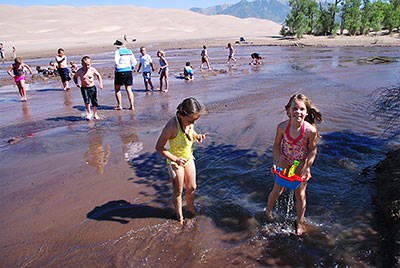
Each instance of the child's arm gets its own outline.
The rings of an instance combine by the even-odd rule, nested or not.
[[[285,123],[280,123],[277,127],[276,134],[273,146],[273,165],[272,169],[273,169],[280,165],[281,150],[281,146],[284,132],[283,131],[283,126],[281,126]]]
[[[76,86],[79,88],[81,87],[78,82],[78,78],[80,74],[80,69],[74,74],[73,79],[73,80]]]
[[[137,72],[139,72],[141,68],[141,63],[140,61],[138,67]]]
[[[150,62],[151,69],[154,73],[154,66],[152,62]]]
[[[31,75],[33,74],[32,70],[29,65],[28,65],[24,63],[24,67],[28,69]]]
[[[7,71],[8,74],[12,77],[14,77],[14,74],[12,72],[13,66],[11,65]]]
[[[165,64],[163,68],[167,68],[169,65],[166,59],[163,57],[162,59],[164,63]]]
[[[208,133],[200,134],[199,134],[194,131],[193,132],[193,138],[198,142],[203,142],[204,139],[209,135]]]
[[[131,58],[131,63],[132,69],[133,71],[136,65],[137,65],[137,61],[134,55],[132,53]]]
[[[100,74],[97,70],[98,69],[93,68],[94,70],[94,74],[97,78],[99,83],[99,88],[102,89],[103,89],[103,83],[102,78]]]
[[[317,132],[315,128],[313,128],[311,132],[309,134],[308,141],[309,141],[307,158],[303,161],[305,161],[304,166],[301,172],[301,176],[307,180],[311,179],[311,167],[313,164],[316,157],[317,151],[317,143],[318,137]]]
[[[61,62],[62,62],[67,58],[64,56],[62,57],[56,57],[56,61],[60,66]]]
[[[171,153],[165,148],[168,141],[170,139],[176,136],[176,127],[177,129],[176,123],[174,118],[172,118],[167,124],[164,128],[157,141],[155,148],[157,152],[158,152],[164,157],[168,159],[172,162],[174,162],[179,166],[184,166],[187,161],[187,159],[177,157]]]

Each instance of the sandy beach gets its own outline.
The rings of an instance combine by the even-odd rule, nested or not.
[[[0,41],[5,44],[7,56],[11,55],[9,48],[15,44],[18,53],[33,67],[46,64],[53,59],[58,48],[63,47],[70,60],[79,61],[83,55],[90,54],[93,64],[103,76],[105,88],[99,91],[99,121],[85,121],[82,97],[77,87],[64,93],[59,77],[47,78],[36,76],[28,79],[28,103],[19,102],[19,93],[5,72],[12,60],[1,63],[0,92],[0,152],[2,160],[0,166],[1,238],[0,267],[254,267],[277,266],[295,267],[317,266],[382,267],[381,231],[376,225],[373,201],[373,179],[363,172],[384,159],[387,152],[399,146],[399,141],[382,139],[380,122],[371,120],[368,114],[369,95],[377,88],[396,84],[400,70],[398,54],[399,36],[336,37],[332,38],[307,36],[300,40],[282,38],[277,34],[281,26],[272,22],[252,19],[243,20],[227,16],[210,17],[182,10],[156,10],[132,7],[91,7],[84,8],[60,7],[24,8],[0,5],[0,16],[4,18]],[[294,220],[293,195],[287,194],[277,206],[278,222],[267,223],[264,216],[265,199],[273,184],[269,169],[272,159],[272,144],[277,123],[286,118],[283,108],[293,92],[304,92],[323,112],[326,121],[319,128],[323,136],[308,193],[307,215],[309,232],[303,239],[294,236]],[[196,202],[201,215],[187,220],[182,228],[174,218],[171,197],[171,187],[162,157],[154,151],[155,142],[166,121],[173,116],[179,101],[193,95],[206,107],[208,113],[196,123],[196,130],[211,133],[205,142],[195,147],[198,182]],[[145,45],[159,68],[155,54],[158,49],[163,49],[170,64],[170,92],[145,92],[140,74],[134,74],[135,111],[114,111],[115,101],[113,89],[113,41],[124,36],[138,41],[127,43],[138,58],[138,46]],[[208,47],[213,71],[199,71],[201,47],[205,43]],[[189,82],[177,78],[185,61],[191,61],[195,70],[195,81]],[[226,65],[227,41],[235,44],[237,63]],[[261,66],[249,66],[250,54],[256,51],[265,57]],[[391,57],[397,61],[387,63],[371,63],[366,60],[372,56]],[[250,44],[236,44],[240,36],[245,36]],[[127,108],[127,97],[123,91],[123,107]],[[158,76],[154,73],[153,82],[158,85]],[[11,22],[24,20],[24,25]],[[142,23],[152,17],[152,23]]]

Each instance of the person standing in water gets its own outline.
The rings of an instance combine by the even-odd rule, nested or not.
[[[169,66],[167,61],[165,57],[165,52],[161,50],[160,49],[157,53],[157,55],[159,58],[159,62],[160,66],[159,73],[160,77],[159,78],[160,82],[160,86],[159,90],[162,91],[167,92],[168,90],[169,83],[168,80]],[[163,88],[163,79],[165,82],[165,90],[161,89]]]
[[[315,122],[323,122],[322,116],[318,109],[312,105],[311,101],[304,94],[294,94],[285,107],[289,119],[278,124],[275,139],[273,146],[273,164],[272,169],[274,170],[278,167],[288,170],[293,164],[295,160],[300,162],[295,172],[302,177],[306,181],[301,183],[295,191],[297,218],[297,234],[301,235],[305,232],[305,228],[306,194],[307,181],[311,179],[311,168],[317,155],[317,141],[319,137]],[[272,191],[268,194],[266,214],[269,219],[273,219],[272,209],[275,203],[284,190],[284,187],[275,182]]]
[[[75,75],[74,75],[73,79],[77,87],[81,89],[82,97],[85,105],[86,111],[86,116],[87,120],[91,120],[92,116],[90,105],[91,104],[93,108],[93,119],[99,119],[97,112],[98,103],[97,100],[97,90],[94,79],[96,77],[99,82],[99,88],[102,89],[103,85],[102,78],[100,74],[95,68],[91,66],[91,60],[89,56],[84,56],[81,61],[82,67],[76,71]],[[80,78],[81,84],[78,83]]]
[[[124,85],[127,93],[130,105],[130,110],[134,110],[134,95],[132,91],[133,79],[133,72],[135,67],[137,63],[136,59],[132,51],[126,47],[123,41],[118,39],[113,43],[117,48],[114,54],[115,74],[114,83],[115,97],[116,95],[117,105],[114,109],[117,110],[122,110],[122,95],[120,91],[121,87]]]
[[[184,220],[182,208],[182,196],[184,184],[186,187],[186,201],[189,211],[194,215],[197,213],[194,205],[195,191],[197,186],[196,181],[196,170],[192,148],[194,142],[202,142],[208,134],[197,134],[194,128],[194,124],[200,117],[203,111],[201,104],[194,98],[187,98],[180,103],[177,108],[176,115],[167,122],[159,137],[155,148],[161,155],[167,159],[168,171],[173,187],[173,203],[175,208],[178,221],[183,224]],[[168,142],[170,146],[169,150],[165,148]]]
[[[25,82],[26,78],[25,71],[26,68],[30,73],[31,75],[33,74],[32,69],[27,64],[23,63],[22,59],[20,57],[16,57],[14,60],[14,64],[11,65],[7,71],[7,72],[14,80],[14,81],[18,88],[21,97],[21,101],[27,101],[26,91]]]
[[[59,48],[57,52],[57,56],[55,57],[57,65],[57,69],[58,73],[59,74],[63,85],[63,88],[66,92],[66,90],[70,90],[69,81],[71,80],[70,73],[68,66],[68,64],[67,57],[66,57],[64,49],[60,48]]]
[[[207,48],[204,44],[203,47],[203,49],[201,53],[201,62],[202,62],[200,66],[200,70],[201,72],[203,68],[203,64],[206,64],[208,68],[208,70],[211,70],[209,59]]]
[[[232,43],[228,43],[226,49],[230,50],[229,51],[228,57],[227,59],[227,63],[229,64],[231,60],[235,62],[236,64],[236,59],[234,57],[234,49],[232,45],[230,44]]]
[[[151,78],[151,74],[152,70],[154,73],[154,68],[151,56],[146,52],[146,48],[142,46],[140,49],[141,57],[140,55],[139,65],[137,71],[139,73],[142,68],[142,74],[146,91],[149,91],[148,86],[150,86],[151,92],[152,90],[153,92],[154,88]]]

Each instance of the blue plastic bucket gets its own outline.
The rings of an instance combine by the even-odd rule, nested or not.
[[[277,174],[275,174],[275,179],[276,183],[284,187],[292,189],[297,189],[301,182],[301,181],[296,180],[292,181],[285,179],[281,177]]]

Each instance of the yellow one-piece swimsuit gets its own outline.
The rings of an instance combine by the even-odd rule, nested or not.
[[[177,157],[181,157],[187,159],[187,161],[185,165],[193,158],[193,140],[189,140],[188,138],[183,131],[181,127],[177,116],[176,119],[178,130],[178,132],[175,138],[169,140],[170,147],[169,151],[174,155]],[[189,136],[193,137],[193,133],[194,131],[193,127],[190,128],[188,136]],[[171,165],[171,160],[167,159],[167,163]]]

